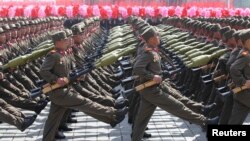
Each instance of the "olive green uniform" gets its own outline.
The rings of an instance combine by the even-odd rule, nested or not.
[[[245,50],[241,50],[241,51],[238,56],[236,61],[231,65],[230,70],[230,74],[232,79],[236,86],[243,86],[246,82],[246,80],[250,80],[250,58],[249,51]],[[243,124],[243,123],[247,116],[250,110],[250,101],[249,88],[248,90],[244,90],[236,94],[234,94],[234,103],[232,113],[229,122],[229,124]]]
[[[115,119],[115,114],[117,110],[111,107],[107,107],[94,102],[89,99],[82,96],[74,90],[70,88],[72,86],[65,86],[65,87],[54,90],[48,94],[51,101],[51,105],[49,115],[44,127],[43,140],[47,141],[50,140],[54,140],[55,134],[57,130],[63,116],[65,112],[68,108],[73,109],[77,109],[99,120],[108,123],[112,123]],[[44,80],[50,83],[55,83],[58,78],[63,77],[68,77],[70,70],[70,61],[63,55],[58,51],[51,51],[47,56],[41,68],[40,73]]]
[[[133,131],[132,141],[137,141],[142,139],[144,131],[153,113],[157,106],[164,110],[165,110],[172,114],[189,121],[200,125],[204,125],[207,121],[207,119],[202,115],[194,112],[172,96],[162,91],[160,87],[164,87],[164,85],[156,85],[145,89],[140,92],[141,96],[140,106],[138,112],[137,116],[135,120]],[[133,68],[133,71],[135,75],[139,75],[141,84],[142,83],[148,81],[153,79],[154,75],[161,75],[162,71],[161,67],[160,58],[157,52],[153,51],[145,51],[145,50],[140,54],[142,55],[138,56]]]
[[[8,123],[8,124],[16,126],[19,130],[20,129],[24,120],[24,114],[19,111],[19,110],[14,107],[10,105],[2,99],[0,99],[0,121],[2,121]]]

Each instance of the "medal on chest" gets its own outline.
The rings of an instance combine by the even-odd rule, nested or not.
[[[156,62],[160,60],[161,59],[159,55],[157,54],[159,53],[153,52],[152,51],[154,59],[153,61]]]

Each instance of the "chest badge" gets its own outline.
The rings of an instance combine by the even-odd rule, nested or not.
[[[160,60],[160,56],[156,53],[155,52],[153,53],[154,59],[153,61],[156,62]]]
[[[63,57],[61,58],[60,59],[60,64],[63,64],[65,62]]]

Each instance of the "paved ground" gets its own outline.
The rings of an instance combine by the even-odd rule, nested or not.
[[[149,141],[202,141],[206,141],[206,133],[202,132],[200,127],[182,120],[160,109],[157,109],[152,117],[148,126],[150,128],[147,132],[152,134],[154,136],[151,138],[147,140]],[[75,129],[71,132],[65,132],[67,139],[60,141],[130,141],[131,126],[127,122],[127,118],[120,124],[116,128],[112,128],[107,124],[98,121],[80,112],[76,112],[78,123],[76,124],[70,124],[70,128],[71,127]],[[40,141],[42,137],[43,127],[48,114],[49,104],[37,118],[34,124],[30,128],[23,132],[21,132],[14,127],[4,123],[0,124],[0,141]],[[250,116],[249,116],[245,123],[250,125]],[[27,111],[23,112],[28,115],[32,115],[34,113]]]

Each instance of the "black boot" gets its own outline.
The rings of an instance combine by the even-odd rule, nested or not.
[[[46,101],[39,103],[36,107],[35,109],[35,113],[37,114],[41,114],[39,113],[46,107],[47,103],[47,101]]]
[[[113,126],[113,129],[116,125],[124,120],[126,113],[127,115],[128,109],[126,106],[125,108],[117,110],[116,115],[115,121],[111,123],[110,124],[112,128]]]
[[[148,133],[144,132],[143,137],[144,138],[148,138],[152,137],[152,135]],[[131,133],[130,137],[131,136],[132,139],[133,134]]]
[[[61,131],[72,131],[73,129],[68,127],[67,125],[61,125],[63,126],[59,126],[58,130]]]
[[[219,121],[219,117],[217,116],[218,117],[210,118],[208,119],[206,123],[202,126],[202,129],[205,133],[207,129],[207,125],[218,125]]]
[[[120,96],[121,93],[115,93],[117,94],[113,94],[112,96],[115,100],[116,99]]]
[[[34,116],[25,117],[21,127],[20,129],[22,132],[30,126],[32,125],[35,120],[37,116],[38,115],[32,115]]]
[[[217,117],[212,118],[208,119],[207,124],[208,125],[218,125],[219,119],[218,115]]]
[[[67,121],[67,123],[77,123],[77,120],[72,118],[68,118]]]
[[[114,108],[119,109],[124,108],[126,105],[127,107],[129,103],[128,100],[122,100],[124,101],[119,101],[115,102],[115,104]]]
[[[65,139],[67,137],[62,133],[64,132],[57,131],[56,136],[55,134],[55,139]]]
[[[204,108],[202,109],[202,113],[205,117],[206,116],[215,108],[216,108],[216,103],[215,103],[208,105],[204,106]]]
[[[152,135],[146,132],[144,132],[143,138],[148,138],[152,137]]]

